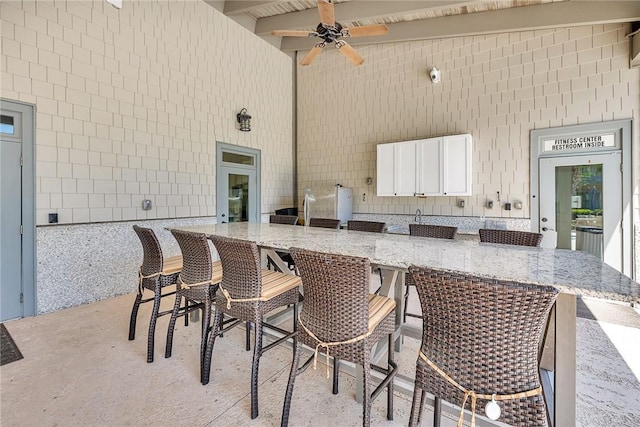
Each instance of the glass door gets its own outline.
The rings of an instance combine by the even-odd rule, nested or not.
[[[601,259],[618,270],[622,270],[622,240],[621,236],[622,202],[620,162],[621,158],[619,152],[610,154],[548,158],[540,159],[540,232],[544,235],[543,246],[587,252]]]
[[[258,150],[218,143],[216,197],[217,223],[244,222],[259,222],[260,206],[259,167],[260,158]]]
[[[234,174],[232,173],[228,175],[228,222],[241,222],[249,220],[248,211],[249,213],[249,187],[250,179],[249,175]]]

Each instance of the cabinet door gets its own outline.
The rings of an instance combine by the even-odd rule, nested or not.
[[[395,174],[394,165],[394,148],[395,144],[379,144],[377,147],[377,196],[391,196],[395,195],[394,188],[394,178]]]
[[[443,189],[444,195],[472,195],[471,177],[472,153],[472,137],[468,133],[463,135],[445,136],[443,143],[443,152],[444,184]]]
[[[395,144],[395,180],[396,184],[395,189],[395,195],[400,196],[414,196],[416,192],[416,169],[417,164],[416,147],[417,146],[416,141],[408,141]]]
[[[443,181],[442,176],[443,172],[442,163],[442,144],[443,138],[440,137],[417,141],[418,173],[418,182],[417,191],[418,195],[443,195]]]

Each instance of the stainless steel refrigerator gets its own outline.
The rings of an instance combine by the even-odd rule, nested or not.
[[[305,190],[304,207],[304,221],[306,226],[309,222],[309,218],[326,218],[339,219],[342,226],[346,226],[348,220],[352,219],[352,189],[339,186],[325,187],[308,188]]]

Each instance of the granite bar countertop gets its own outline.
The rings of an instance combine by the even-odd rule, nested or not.
[[[223,224],[178,228],[186,230],[227,236],[256,242],[261,247],[283,250],[296,247],[323,252],[356,256],[368,258],[372,264],[405,271],[412,265],[471,274],[482,277],[518,281],[537,284],[552,285],[562,291],[587,296],[630,302],[640,302],[640,285],[590,254],[562,249],[548,249],[484,243],[468,240],[435,239],[388,233],[374,233],[261,223],[244,223]]]

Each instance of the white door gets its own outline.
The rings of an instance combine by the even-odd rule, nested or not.
[[[542,246],[584,251],[602,259],[613,268],[622,271],[623,261],[622,222],[622,187],[621,152],[604,154],[545,158],[540,158],[539,179],[539,195],[540,199],[539,230],[544,236]]]

